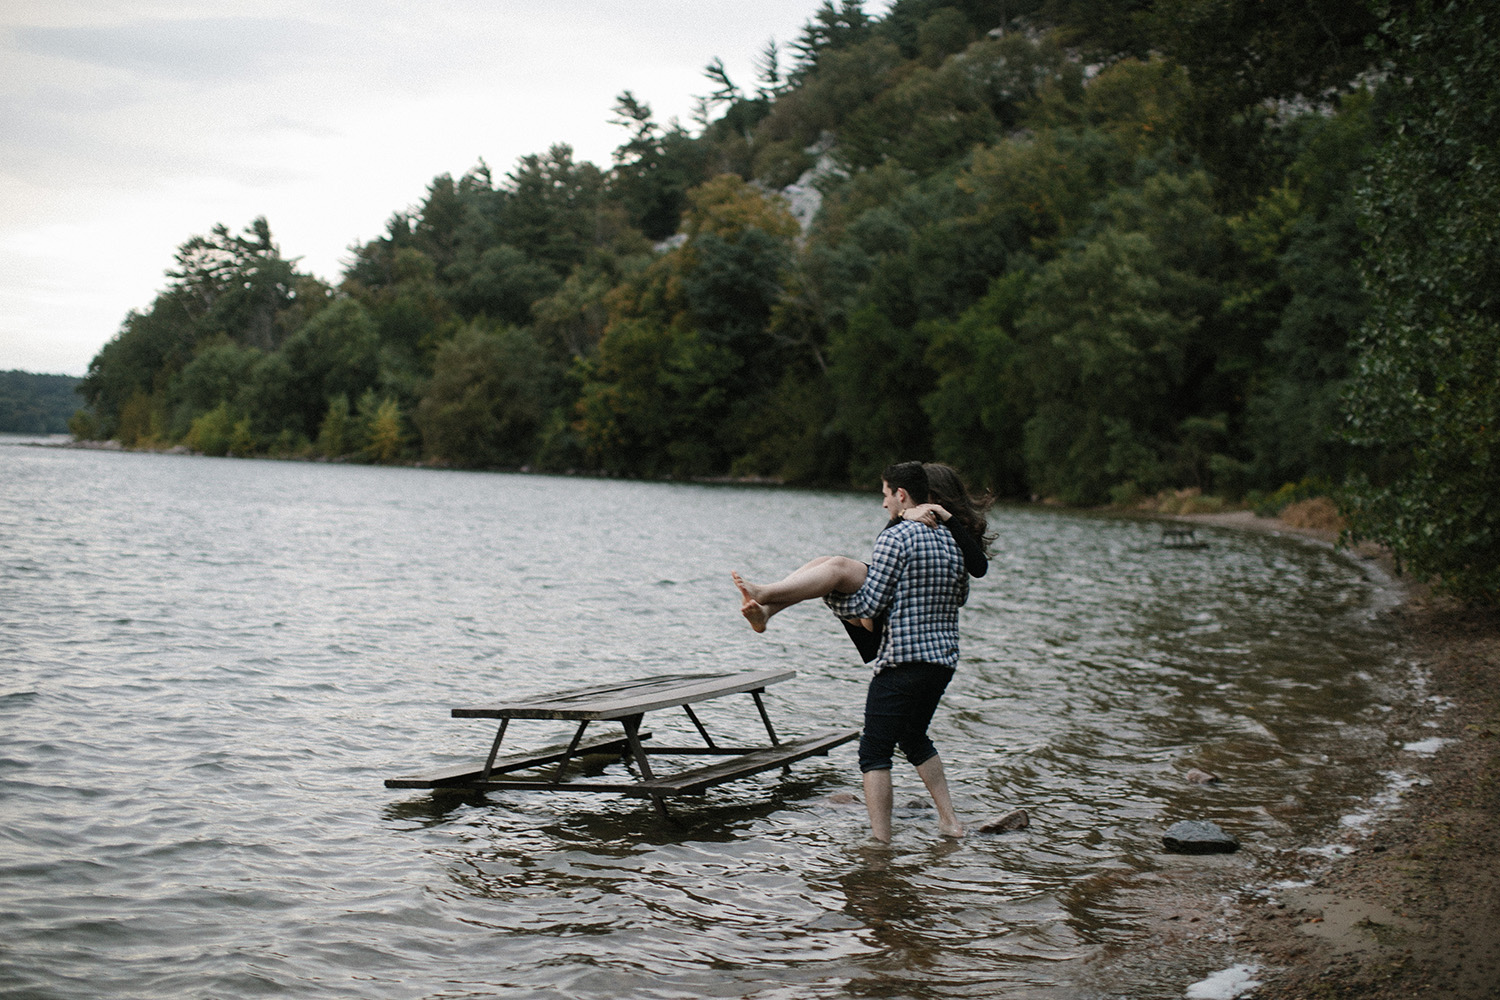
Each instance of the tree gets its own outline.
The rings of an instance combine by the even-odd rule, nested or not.
[[[864,13],[862,0],[843,0],[838,5],[831,0],[824,0],[812,20],[807,22],[793,47],[797,60],[795,74],[804,75],[818,67],[828,52],[850,47],[868,38],[872,30],[872,20]]]
[[[537,343],[522,330],[476,322],[465,325],[454,338],[439,347],[430,382],[415,414],[426,454],[441,462],[474,467],[517,467],[529,463],[538,450],[537,438],[552,403],[554,374]]]
[[[1385,542],[1404,567],[1419,577],[1436,577],[1468,600],[1500,603],[1500,449],[1494,447],[1500,420],[1500,172],[1500,34],[1494,30],[1493,7],[1478,0],[1415,0],[1408,4],[1381,4],[1384,54],[1390,65],[1376,105],[1377,139],[1369,181],[1358,197],[1361,222],[1369,250],[1363,265],[1371,312],[1358,340],[1358,361],[1345,403],[1351,441],[1370,456],[1349,497],[1351,535]]]
[[[630,138],[614,151],[614,166],[609,179],[609,189],[624,207],[629,222],[640,229],[648,239],[659,241],[673,235],[677,230],[688,190],[704,180],[709,152],[695,141],[676,123],[664,128],[655,121],[649,105],[638,100],[628,89],[618,96],[611,121],[630,130]]]
[[[1035,492],[1075,504],[1095,504],[1107,499],[1111,488],[1129,481],[1149,490],[1166,484],[1165,456],[1180,414],[1173,406],[1184,383],[1184,363],[1199,317],[1186,310],[1176,288],[1177,278],[1147,234],[1107,228],[1043,268],[1032,286],[1028,306],[1016,325],[1027,350],[1026,365],[1037,407],[1025,426],[1025,451],[1029,482]]]
[[[294,302],[298,277],[294,262],[281,257],[265,217],[258,217],[239,235],[231,235],[223,224],[214,225],[209,236],[194,236],[180,247],[175,257],[177,268],[166,272],[182,295],[177,300],[186,308],[202,335],[223,334],[236,341],[261,350],[274,350],[288,331],[278,321],[281,313]]]
[[[68,422],[78,409],[77,388],[81,380],[70,376],[33,374],[17,370],[0,371],[0,433],[47,434],[62,433],[68,430]]]
[[[361,398],[360,413],[367,427],[364,455],[371,461],[378,464],[390,464],[401,458],[406,449],[406,438],[399,402],[389,397],[377,397],[372,388]]]
[[[195,332],[192,322],[180,305],[183,293],[170,291],[159,296],[151,309],[143,313],[132,310],[126,317],[118,334],[103,346],[91,361],[79,391],[98,418],[97,432],[104,438],[115,437],[128,404],[136,416],[130,423],[132,445],[142,427],[141,414],[153,408],[164,412],[166,385],[172,373],[190,357]]]
[[[263,353],[257,349],[222,338],[202,344],[190,362],[172,377],[168,394],[172,413],[169,429],[172,438],[183,436],[200,416],[224,404],[234,403]]]
[[[1030,389],[1020,365],[1022,356],[1013,330],[1024,303],[1028,276],[1019,270],[994,280],[987,295],[954,320],[927,320],[921,332],[929,344],[925,359],[936,375],[935,387],[921,401],[932,428],[934,457],[964,470],[970,481],[1005,496],[1027,495],[1022,445],[1024,424],[1030,412]]]
[[[342,299],[327,308],[290,338],[279,353],[286,363],[289,377],[286,384],[287,396],[281,425],[308,437],[317,431],[330,399],[341,395],[355,400],[375,386],[379,377],[379,338],[373,321],[364,308],[354,299]]]
[[[727,388],[739,362],[727,348],[706,342],[691,329],[664,326],[648,317],[616,320],[599,346],[598,360],[591,366],[577,405],[576,430],[592,465],[613,474],[687,477],[723,473],[729,462],[724,436],[729,429]]]
[[[316,442],[316,450],[326,458],[340,458],[357,450],[356,436],[356,424],[351,413],[350,400],[342,393],[330,398],[328,408],[320,425]]]
[[[1348,470],[1349,446],[1343,439],[1344,416],[1341,402],[1353,365],[1354,341],[1366,315],[1369,301],[1358,272],[1362,251],[1354,191],[1368,164],[1371,121],[1367,94],[1344,99],[1338,115],[1307,114],[1289,126],[1299,133],[1302,147],[1284,182],[1261,197],[1254,209],[1233,223],[1241,255],[1226,312],[1233,324],[1244,329],[1235,339],[1257,343],[1263,355],[1246,374],[1247,396],[1243,443],[1250,456],[1249,476],[1254,485],[1269,489],[1308,477],[1342,482]]]
[[[850,460],[848,475],[850,482],[871,481],[885,465],[903,456],[924,455],[930,451],[931,430],[920,402],[933,388],[933,374],[923,361],[927,343],[915,332],[899,328],[882,310],[870,304],[853,313],[844,329],[835,331],[829,343],[830,364],[828,378],[837,404],[832,427],[849,442]]]

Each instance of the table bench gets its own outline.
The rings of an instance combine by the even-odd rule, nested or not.
[[[785,741],[778,737],[761,696],[767,686],[796,676],[794,670],[761,670],[719,673],[671,674],[573,689],[512,702],[450,710],[453,717],[501,720],[485,760],[424,774],[385,779],[385,787],[417,789],[456,788],[481,791],[516,790],[558,790],[604,792],[650,798],[659,813],[666,817],[665,796],[702,794],[707,788],[791,764],[858,738],[859,729],[829,730]],[[768,743],[746,746],[717,744],[691,706],[696,703],[740,693],[750,694],[766,731]],[[512,720],[565,720],[579,723],[571,741],[502,757],[499,753]],[[652,734],[641,729],[646,712],[681,707],[703,740],[702,746],[660,746],[648,744]],[[618,756],[633,763],[640,775],[632,780],[565,780],[570,765],[580,757],[601,754]],[[692,768],[658,776],[651,764],[651,758],[671,755],[727,758]],[[620,724],[624,733],[583,739],[589,724],[602,721]],[[555,765],[550,773],[519,777],[516,772],[533,771]]]

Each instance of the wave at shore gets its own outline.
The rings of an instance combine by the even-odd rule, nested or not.
[[[1402,655],[1410,660],[1426,693],[1417,707],[1391,713],[1387,757],[1369,764],[1390,777],[1386,791],[1343,820],[1333,844],[1304,848],[1311,862],[1304,877],[1256,887],[1234,886],[1220,872],[1207,872],[1159,895],[1161,917],[1146,932],[1152,949],[1223,946],[1238,967],[1255,973],[1213,982],[1223,996],[1248,996],[1263,1000],[1302,1000],[1306,998],[1404,1000],[1415,993],[1465,1000],[1500,999],[1500,869],[1493,863],[1500,846],[1500,612],[1463,607],[1420,586],[1396,581],[1397,603],[1387,611],[1398,625]],[[1332,546],[1338,533],[1240,513],[1179,515],[1173,520],[1304,536]],[[1380,550],[1366,546],[1356,554],[1390,567]]]

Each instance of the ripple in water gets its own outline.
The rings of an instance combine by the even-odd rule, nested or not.
[[[447,717],[450,706],[646,673],[792,665],[799,676],[770,690],[767,702],[782,732],[858,724],[867,674],[820,604],[790,610],[758,637],[742,623],[728,571],[772,579],[820,552],[866,556],[883,517],[877,496],[0,447],[0,979],[11,996],[684,997],[1103,997],[1128,980],[1132,996],[1174,996],[1223,956],[1205,953],[1201,969],[1098,973],[1143,917],[1118,890],[1171,868],[1158,849],[1161,830],[1182,817],[1215,819],[1247,844],[1235,865],[1319,838],[1384,779],[1360,768],[1363,752],[1380,740],[1380,707],[1407,692],[1379,618],[1381,585],[1346,556],[1293,540],[1215,534],[1208,550],[1163,550],[1152,524],[1021,509],[995,511],[996,554],[963,615],[964,658],[934,727],[961,811],[975,819],[1024,805],[1033,823],[1024,833],[942,841],[912,770],[898,763],[895,847],[868,846],[862,806],[839,801],[859,788],[852,747],[682,802],[668,824],[640,802],[606,796],[390,792],[383,777],[470,759],[489,744],[487,724]],[[705,705],[704,722],[728,736],[755,734],[747,699]],[[692,733],[686,719],[648,718],[659,739]],[[1184,783],[1192,765],[1220,774],[1217,788]],[[537,745],[567,735],[534,723]]]

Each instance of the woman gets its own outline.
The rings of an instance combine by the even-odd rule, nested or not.
[[[941,522],[952,534],[961,551],[970,576],[983,577],[988,569],[986,549],[995,536],[986,534],[987,523],[983,513],[993,501],[987,494],[975,499],[952,467],[939,463],[923,463],[928,489],[927,502],[905,509],[900,517],[923,522],[934,528]],[[741,611],[756,632],[763,632],[770,618],[791,605],[832,593],[854,593],[863,584],[868,566],[864,562],[840,556],[820,556],[803,565],[780,581],[762,586],[745,582],[737,572],[731,575],[742,596]],[[880,628],[875,620],[864,619],[844,623],[865,661],[872,659],[879,644]]]

